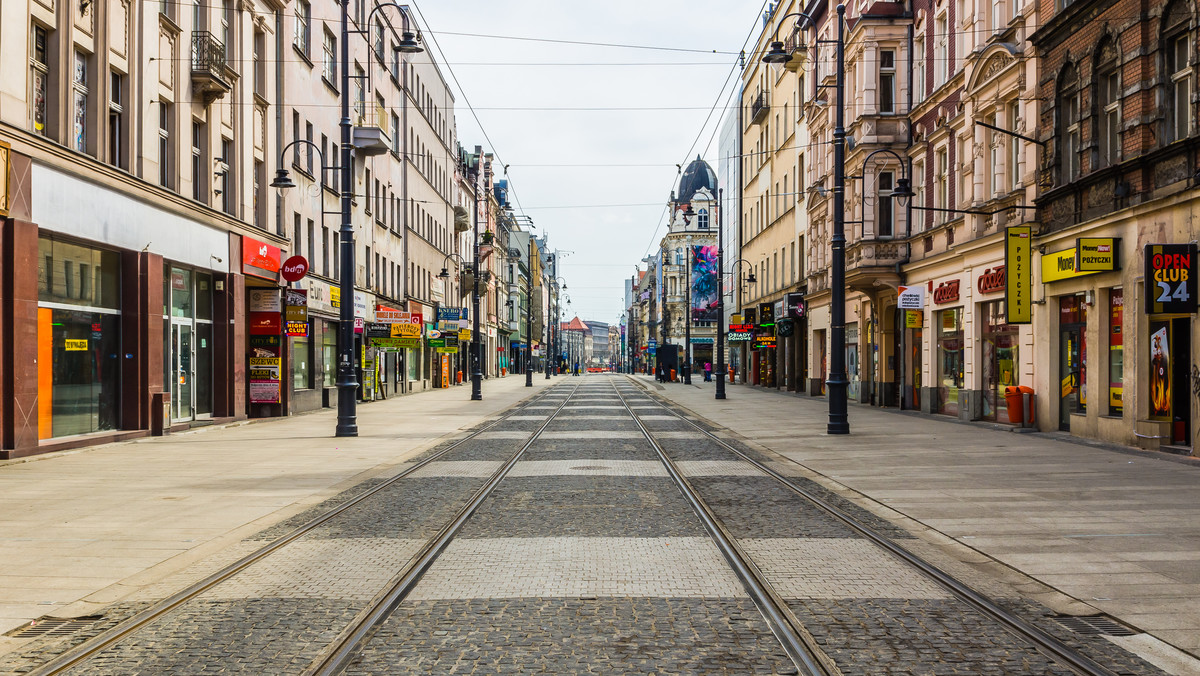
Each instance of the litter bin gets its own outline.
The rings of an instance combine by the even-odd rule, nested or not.
[[[1016,386],[1006,386],[1004,390],[1008,413],[1008,422],[1015,424],[1019,424],[1024,422],[1023,409],[1023,399],[1020,387]]]
[[[675,382],[676,380],[676,376],[677,372],[676,369],[672,368],[671,370],[670,368],[670,382]]]

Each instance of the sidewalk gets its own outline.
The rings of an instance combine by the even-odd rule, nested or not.
[[[524,375],[488,379],[483,384],[483,402],[471,402],[469,385],[430,391],[357,406],[359,437],[333,438],[337,411],[332,410],[251,424],[204,428],[178,434],[0,463],[0,634],[44,615],[74,617],[94,612],[235,543],[242,538],[297,513],[406,460],[448,434],[476,424],[562,378],[547,379],[535,373],[534,388],[526,388]],[[0,636],[0,655],[25,642]]]
[[[941,421],[935,417],[850,404],[850,436],[826,435],[828,401],[740,385],[727,385],[727,400],[715,401],[715,383],[693,377],[693,385],[655,383],[651,377],[637,376],[646,387],[827,478],[941,533],[1018,571],[1194,655],[1200,655],[1200,461],[1136,449],[1094,447],[1041,434],[1017,434],[980,425]]]

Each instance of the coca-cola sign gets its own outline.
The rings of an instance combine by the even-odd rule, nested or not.
[[[296,282],[303,278],[307,273],[309,269],[309,263],[302,255],[294,255],[285,261],[280,270],[283,277],[290,282]]]
[[[959,300],[960,296],[959,292],[960,286],[959,280],[955,279],[943,282],[934,290],[933,299],[936,304],[942,304],[954,302]]]
[[[1005,291],[1007,280],[1005,266],[998,266],[998,267],[987,269],[979,276],[977,283],[977,288],[980,293],[991,293]]]

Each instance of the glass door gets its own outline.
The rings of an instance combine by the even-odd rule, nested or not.
[[[173,420],[191,420],[194,416],[193,404],[195,384],[193,350],[194,352],[192,325],[173,322],[172,327],[173,377],[172,386]]]
[[[1060,430],[1070,431],[1070,414],[1080,409],[1082,362],[1081,326],[1071,326],[1062,329],[1060,340]]]

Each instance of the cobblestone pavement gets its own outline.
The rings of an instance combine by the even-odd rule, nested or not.
[[[565,380],[509,417],[380,490],[276,553],[89,660],[73,674],[237,673],[290,674],[302,672],[415,555],[560,406],[566,404],[357,655],[348,674],[453,673],[613,673],[796,674],[796,668],[626,409],[619,392],[842,674],[1062,674],[1069,673],[899,560],[695,429],[623,377],[591,377]],[[1079,636],[1053,621],[1049,611],[973,567],[961,569],[1006,606],[1124,675],[1162,673],[1103,637]],[[147,602],[110,608],[103,620],[68,638],[47,639],[0,663],[0,671],[20,672],[145,607]],[[924,546],[911,532],[802,476],[791,479],[902,546]],[[286,533],[383,481],[378,478],[257,534],[230,551],[239,555]],[[769,452],[732,440],[751,457],[792,474],[787,463]],[[720,426],[705,420],[705,427],[726,436]],[[450,448],[451,439],[420,457]]]

